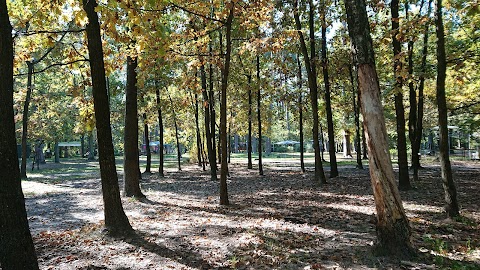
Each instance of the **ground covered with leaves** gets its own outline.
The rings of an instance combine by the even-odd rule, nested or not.
[[[443,193],[439,166],[433,162],[420,171],[420,182],[413,183],[415,189],[400,192],[413,232],[413,242],[419,256],[408,260],[377,256],[372,252],[375,239],[375,212],[368,171],[356,169],[352,166],[340,166],[340,177],[328,180],[329,184],[321,186],[313,181],[313,167],[303,175],[296,164],[289,162],[267,162],[264,176],[258,176],[257,170],[247,170],[244,163],[231,163],[228,184],[231,206],[219,206],[218,183],[211,181],[209,173],[194,165],[184,166],[182,171],[169,168],[164,179],[155,174],[143,174],[142,188],[148,199],[140,201],[123,197],[124,208],[136,233],[120,239],[108,237],[102,228],[103,210],[98,164],[81,160],[71,160],[56,164],[49,164],[41,170],[29,174],[29,180],[22,183],[25,195],[29,220],[41,269],[288,269],[480,269],[480,162],[454,162],[454,176],[457,184],[458,198],[462,208],[462,219],[446,220],[443,211]]]

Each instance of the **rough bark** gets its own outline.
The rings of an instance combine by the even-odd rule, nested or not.
[[[125,117],[124,140],[124,195],[128,197],[135,197],[140,198],[145,197],[140,188],[139,173],[138,138],[138,113],[137,90],[136,81],[137,83],[137,75],[135,70],[137,66],[137,58],[128,56],[127,59],[127,77],[126,86]]]
[[[446,72],[447,62],[446,64],[445,41],[442,11],[442,0],[437,0],[436,4],[435,17],[437,41],[437,62],[436,99],[438,111],[439,134],[440,139],[439,144],[439,154],[442,171],[442,184],[444,189],[445,205],[445,209],[448,217],[453,218],[459,216],[459,209],[456,189],[452,173],[451,165],[449,157],[448,126],[447,111],[445,87]]]
[[[95,0],[83,0],[83,7],[87,15],[89,22],[86,27],[92,82],[92,89],[94,101],[94,108],[96,120],[99,158],[104,206],[105,227],[111,235],[122,235],[132,232],[133,230],[123,209],[120,196],[115,161],[110,121],[110,109],[108,105],[108,98],[106,89],[105,70],[104,66],[102,45],[98,15],[95,11],[97,4]]]
[[[221,164],[220,187],[220,205],[229,205],[227,185],[228,164],[227,161],[227,93],[228,79],[230,68],[230,62],[232,46],[231,37],[232,23],[234,15],[234,2],[230,2],[227,6],[229,6],[229,14],[225,23],[226,31],[226,43],[225,60],[224,65],[222,70],[221,93],[220,116],[220,131],[221,153]]]
[[[13,108],[13,50],[12,29],[8,15],[6,1],[0,0],[0,104],[0,153],[2,157],[2,162],[0,162],[0,268],[5,270],[28,269],[39,269],[32,239],[29,228],[25,206],[25,201],[21,186],[21,182],[18,159]]]
[[[262,158],[262,132],[261,111],[261,92],[260,71],[260,60],[258,55],[256,56],[257,86],[257,111],[258,133],[258,157],[259,175],[264,175],[263,169]]]
[[[399,188],[403,190],[411,189],[408,171],[408,165],[405,129],[405,111],[403,101],[403,79],[402,75],[401,46],[400,42],[397,37],[399,30],[399,0],[392,0],[391,4],[392,20],[392,41],[394,61],[394,75],[395,79],[394,94],[396,118],[397,142],[399,177]]]
[[[310,97],[312,109],[313,127],[313,143],[315,155],[315,181],[325,185],[326,179],[323,168],[322,161],[320,154],[319,135],[318,99],[318,88],[315,64],[315,44],[314,39],[310,39],[311,45],[311,56],[309,56],[302,30],[301,23],[299,17],[298,4],[298,0],[294,0],[294,18],[297,32],[299,36],[301,51],[303,55],[305,64],[310,92]],[[312,1],[309,1],[311,14],[313,11],[313,5]],[[312,25],[313,21],[309,24]]]
[[[354,47],[358,72],[358,82],[361,99],[361,108],[364,119],[364,124],[369,154],[369,167],[377,215],[377,243],[378,251],[388,254],[405,257],[410,257],[413,253],[411,241],[411,233],[409,223],[404,211],[397,187],[388,149],[388,143],[383,108],[380,97],[379,84],[375,65],[374,54],[366,8],[364,0],[345,0],[349,33]]]
[[[327,119],[327,127],[329,146],[330,169],[330,178],[338,177],[338,170],[336,158],[335,143],[335,135],[331,102],[331,94],[329,76],[328,70],[327,45],[327,41],[326,32],[327,28],[326,19],[326,15],[324,11],[321,16],[322,20],[321,21],[322,25],[321,29],[322,35],[322,65],[323,75],[325,90],[324,96],[325,102],[325,108]],[[310,35],[311,41],[314,37],[313,28],[313,23],[311,23],[310,28],[311,33]],[[309,20],[313,21],[313,17]],[[324,3],[321,4],[324,5]]]

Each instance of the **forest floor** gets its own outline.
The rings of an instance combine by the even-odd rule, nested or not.
[[[265,164],[265,176],[258,176],[257,170],[246,170],[246,163],[231,163],[228,184],[229,198],[232,206],[219,206],[218,183],[211,181],[209,173],[194,165],[184,165],[181,172],[169,167],[164,178],[159,178],[157,174],[144,174],[140,184],[148,200],[141,201],[123,197],[123,206],[137,234],[118,239],[106,236],[102,229],[103,209],[98,163],[70,159],[58,164],[50,163],[28,175],[28,180],[22,182],[30,225],[41,269],[246,269],[480,269],[480,162],[453,162],[462,218],[454,221],[446,219],[443,210],[443,194],[439,165],[434,163],[428,164],[420,172],[421,181],[413,183],[415,189],[400,192],[412,229],[413,244],[419,255],[409,260],[377,256],[372,252],[375,239],[375,212],[368,171],[344,165],[339,168],[340,176],[329,180],[327,185],[321,186],[313,182],[313,167],[303,175],[296,164],[287,161],[269,162]]]

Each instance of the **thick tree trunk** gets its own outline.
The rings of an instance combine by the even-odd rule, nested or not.
[[[58,141],[56,140],[54,144],[54,156],[55,154],[54,162],[56,163],[60,163],[60,149]]]
[[[260,71],[260,60],[258,54],[256,57],[257,79],[257,110],[258,132],[258,157],[259,175],[264,175],[263,169],[262,156],[262,132],[261,111],[261,92]]]
[[[137,58],[128,56],[127,59],[127,70],[126,93],[124,140],[124,195],[128,197],[134,197],[141,198],[145,197],[140,188],[139,173],[138,132],[138,113],[137,90],[136,81],[137,83],[137,75],[135,70],[137,66]]]
[[[405,129],[405,112],[403,102],[403,79],[402,75],[401,46],[400,42],[397,37],[399,30],[399,0],[392,0],[391,4],[392,20],[392,40],[394,61],[395,93],[395,105],[396,119],[397,141],[399,176],[399,188],[403,190],[411,189],[408,171],[408,165]]]
[[[253,168],[252,159],[252,150],[253,152],[252,143],[252,123],[253,119],[252,112],[252,87],[251,83],[252,79],[251,74],[247,75],[248,81],[248,127],[247,148],[247,166],[248,170]]]
[[[303,103],[302,82],[302,72],[300,59],[298,54],[297,56],[297,60],[298,70],[297,77],[298,75],[298,82],[299,96],[298,100],[299,120],[299,128],[300,150],[300,161],[301,169],[302,173],[305,173],[304,152],[304,142],[303,121]]]
[[[160,92],[157,86],[158,85],[155,85],[157,110],[159,125],[159,175],[164,178],[164,135],[163,118],[162,113],[160,96]]]
[[[147,161],[146,166],[145,173],[151,173],[151,159],[152,161],[151,154],[150,144],[149,127],[147,121],[147,114],[145,113],[143,113],[144,127],[144,138],[146,147],[146,151]]]
[[[314,39],[310,39],[311,45],[311,58],[309,56],[304,37],[303,36],[301,24],[298,11],[298,0],[294,0],[294,18],[300,41],[301,48],[308,76],[308,81],[310,92],[310,97],[312,106],[313,130],[313,143],[315,154],[315,181],[325,185],[326,179],[323,168],[322,161],[320,154],[319,135],[318,99],[317,78],[315,64],[316,57],[315,56],[315,43]],[[310,7],[310,26],[313,26],[313,4],[311,0],[309,1]]]
[[[355,141],[356,157],[356,161],[357,163],[356,168],[361,169],[363,169],[362,158],[362,154],[360,140],[361,140],[360,135],[359,107],[360,103],[360,97],[357,91],[356,92],[355,82],[353,74],[353,66],[352,68],[353,63],[349,67],[349,72],[350,80],[352,87],[352,98],[354,114],[355,128]]]
[[[24,196],[22,191],[15,134],[15,127],[13,109],[13,51],[12,28],[9,20],[6,1],[0,0],[0,87],[0,136],[0,151],[2,158],[2,162],[0,162],[0,265],[3,270],[32,269],[32,270],[39,269],[33,243],[28,224]]]
[[[232,23],[234,15],[234,3],[233,1],[226,4],[229,9],[229,14],[227,20],[225,24],[226,30],[226,46],[225,59],[224,66],[222,70],[221,95],[220,114],[220,129],[221,155],[221,165],[220,188],[220,205],[229,205],[227,185],[228,164],[227,163],[227,97],[227,93],[228,79],[230,68],[230,62],[232,46],[231,41],[231,37]]]
[[[328,70],[327,47],[327,42],[326,31],[327,27],[326,20],[326,16],[325,14],[321,16],[322,18],[322,62],[323,74],[325,89],[325,96],[324,94],[325,101],[325,107],[327,119],[327,126],[329,146],[330,168],[331,166],[330,174],[330,178],[337,177],[338,175],[338,170],[336,158],[335,143],[335,134],[333,120],[333,114],[332,114],[330,86]],[[310,38],[314,37],[312,33]],[[313,28],[313,24],[309,27]]]
[[[455,184],[453,178],[449,154],[448,128],[447,110],[445,88],[446,70],[447,62],[446,64],[445,43],[444,30],[442,14],[442,0],[437,0],[436,7],[435,17],[437,41],[437,64],[436,99],[438,110],[439,136],[440,134],[439,148],[440,154],[439,154],[442,171],[442,181],[445,197],[445,207],[448,217],[452,218],[460,215]]]
[[[388,149],[388,140],[384,117],[383,107],[381,103],[379,84],[375,65],[374,54],[366,8],[364,0],[345,0],[347,15],[348,27],[356,55],[356,61],[358,65],[358,78],[362,113],[364,117],[364,125],[366,132],[366,138],[369,151],[369,167],[377,215],[377,243],[378,251],[389,254],[408,257],[413,254],[410,226],[403,207],[397,187]]]
[[[102,186],[102,191],[104,204],[105,226],[111,235],[122,235],[129,233],[133,230],[123,209],[120,196],[112,139],[110,120],[110,110],[108,104],[108,98],[106,88],[105,73],[102,44],[100,33],[100,27],[97,13],[94,11],[97,4],[95,0],[83,0],[83,7],[87,15],[89,22],[86,27],[92,82],[92,89],[93,93],[97,132],[99,157]]]

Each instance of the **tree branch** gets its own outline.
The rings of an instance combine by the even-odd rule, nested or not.
[[[53,67],[59,66],[63,66],[72,64],[80,62],[86,62],[90,60],[86,59],[78,59],[73,61],[65,63],[55,63],[48,66],[38,71],[35,71],[31,74],[36,74],[41,73]],[[21,73],[17,74],[12,75],[15,77],[20,76],[24,76],[29,74],[27,73]]]

